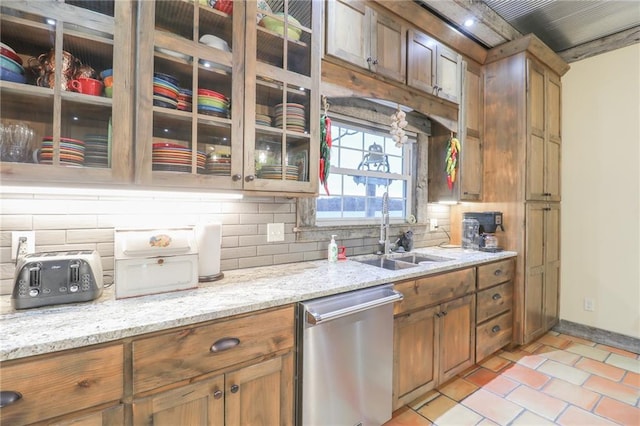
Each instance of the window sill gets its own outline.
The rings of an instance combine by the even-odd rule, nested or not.
[[[338,225],[316,226],[294,227],[293,231],[296,235],[296,241],[328,241],[332,235],[338,235],[340,240],[363,238],[374,238],[378,240],[380,236],[380,225],[366,224],[368,225]],[[392,224],[389,225],[390,241],[394,242],[399,238],[400,234],[408,230],[426,226],[426,224],[418,223],[413,224],[405,223]]]

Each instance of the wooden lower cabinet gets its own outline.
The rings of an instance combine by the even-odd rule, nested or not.
[[[475,295],[470,295],[442,304],[438,319],[440,336],[439,341],[440,354],[439,367],[439,382],[443,383],[455,375],[474,364],[475,360],[474,354],[475,340]]]
[[[291,425],[293,421],[293,353],[278,357],[211,378],[144,398],[133,400],[133,425],[180,425],[184,426],[215,425]]]
[[[125,424],[125,413],[124,404],[117,404],[117,405],[84,414],[79,413],[74,415],[46,423],[48,426],[112,426]]]

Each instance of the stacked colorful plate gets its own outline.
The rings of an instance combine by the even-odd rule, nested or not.
[[[179,91],[177,99],[177,110],[192,112],[192,91],[188,89],[183,88],[179,88]]]
[[[84,165],[87,167],[97,167],[104,168],[109,167],[109,150],[108,135],[85,135],[84,139],[85,145]]]
[[[228,98],[219,92],[207,89],[198,89],[198,112],[202,114],[225,118],[230,118],[230,102]]]
[[[282,179],[283,171],[282,166],[276,165],[269,166],[265,165],[258,172],[258,177],[262,179],[274,179],[278,180]],[[286,166],[286,180],[298,180],[298,166]]]
[[[228,156],[209,156],[206,161],[206,173],[208,174],[220,176],[230,176],[231,172],[231,158]]]
[[[282,128],[283,127],[285,112],[286,114],[286,127],[288,131],[292,131],[304,133],[305,129],[305,109],[304,105],[293,103],[286,103],[286,110],[284,109],[283,104],[279,104],[274,107],[274,123],[276,127]]]
[[[271,118],[269,115],[265,114],[261,114],[256,112],[256,125],[269,126],[270,128],[271,124]]]
[[[191,148],[186,148],[181,145],[169,143],[154,143],[152,147],[152,170],[161,171],[191,172],[191,163],[192,153]],[[206,153],[199,151],[197,153],[197,173],[205,173]]]
[[[85,154],[85,142],[69,138],[60,137],[60,164],[71,166],[81,166],[84,164]],[[53,164],[53,136],[43,137],[42,146],[39,155],[39,162],[42,164]]]
[[[178,101],[179,89],[177,85],[179,81],[174,77],[166,74],[158,73],[154,73],[153,84],[153,105],[172,109],[176,109],[178,105]]]
[[[0,80],[4,80],[19,83],[26,83],[26,77],[24,74],[23,61],[10,46],[0,42]]]

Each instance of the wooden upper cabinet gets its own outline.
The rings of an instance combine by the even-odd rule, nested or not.
[[[326,53],[330,55],[394,80],[405,83],[406,57],[406,41],[405,36],[407,28],[403,22],[383,12],[365,4],[368,2],[348,0],[331,0],[326,3]]]
[[[461,56],[435,39],[413,29],[408,29],[407,85],[446,99],[459,104],[461,84]]]
[[[2,183],[27,182],[36,184],[73,182],[104,183],[123,183],[131,180],[133,160],[131,140],[133,72],[132,58],[127,54],[132,48],[133,2],[33,2],[4,2],[0,22],[0,37],[5,45],[15,52],[12,62],[2,66],[14,72],[0,80],[0,122],[3,128],[3,147],[0,167]],[[103,80],[101,73],[106,70],[112,73],[112,86],[106,92],[102,81],[92,83],[95,90],[75,85],[71,82],[79,77],[91,77],[95,80]],[[54,65],[64,60],[65,66]],[[52,20],[55,24],[44,23]]]
[[[560,117],[560,96],[561,90],[560,79],[545,67],[532,59],[527,59],[527,88],[528,104],[527,119],[529,140],[527,150],[527,156],[529,160],[527,165],[526,200],[560,201],[560,162],[561,148]]]
[[[459,170],[459,180],[460,192],[459,199],[463,201],[482,201],[483,177],[483,148],[482,144],[483,136],[483,94],[482,73],[480,65],[469,62],[463,62],[464,76],[464,90],[462,94],[462,120],[460,124],[461,132],[461,148]]]

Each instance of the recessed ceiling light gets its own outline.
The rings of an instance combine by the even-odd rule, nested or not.
[[[470,27],[474,25],[475,24],[475,20],[470,18],[470,19],[465,20],[464,25],[466,27]]]
[[[56,20],[55,20],[51,18],[47,18],[46,21],[47,24],[50,25],[56,25]]]

